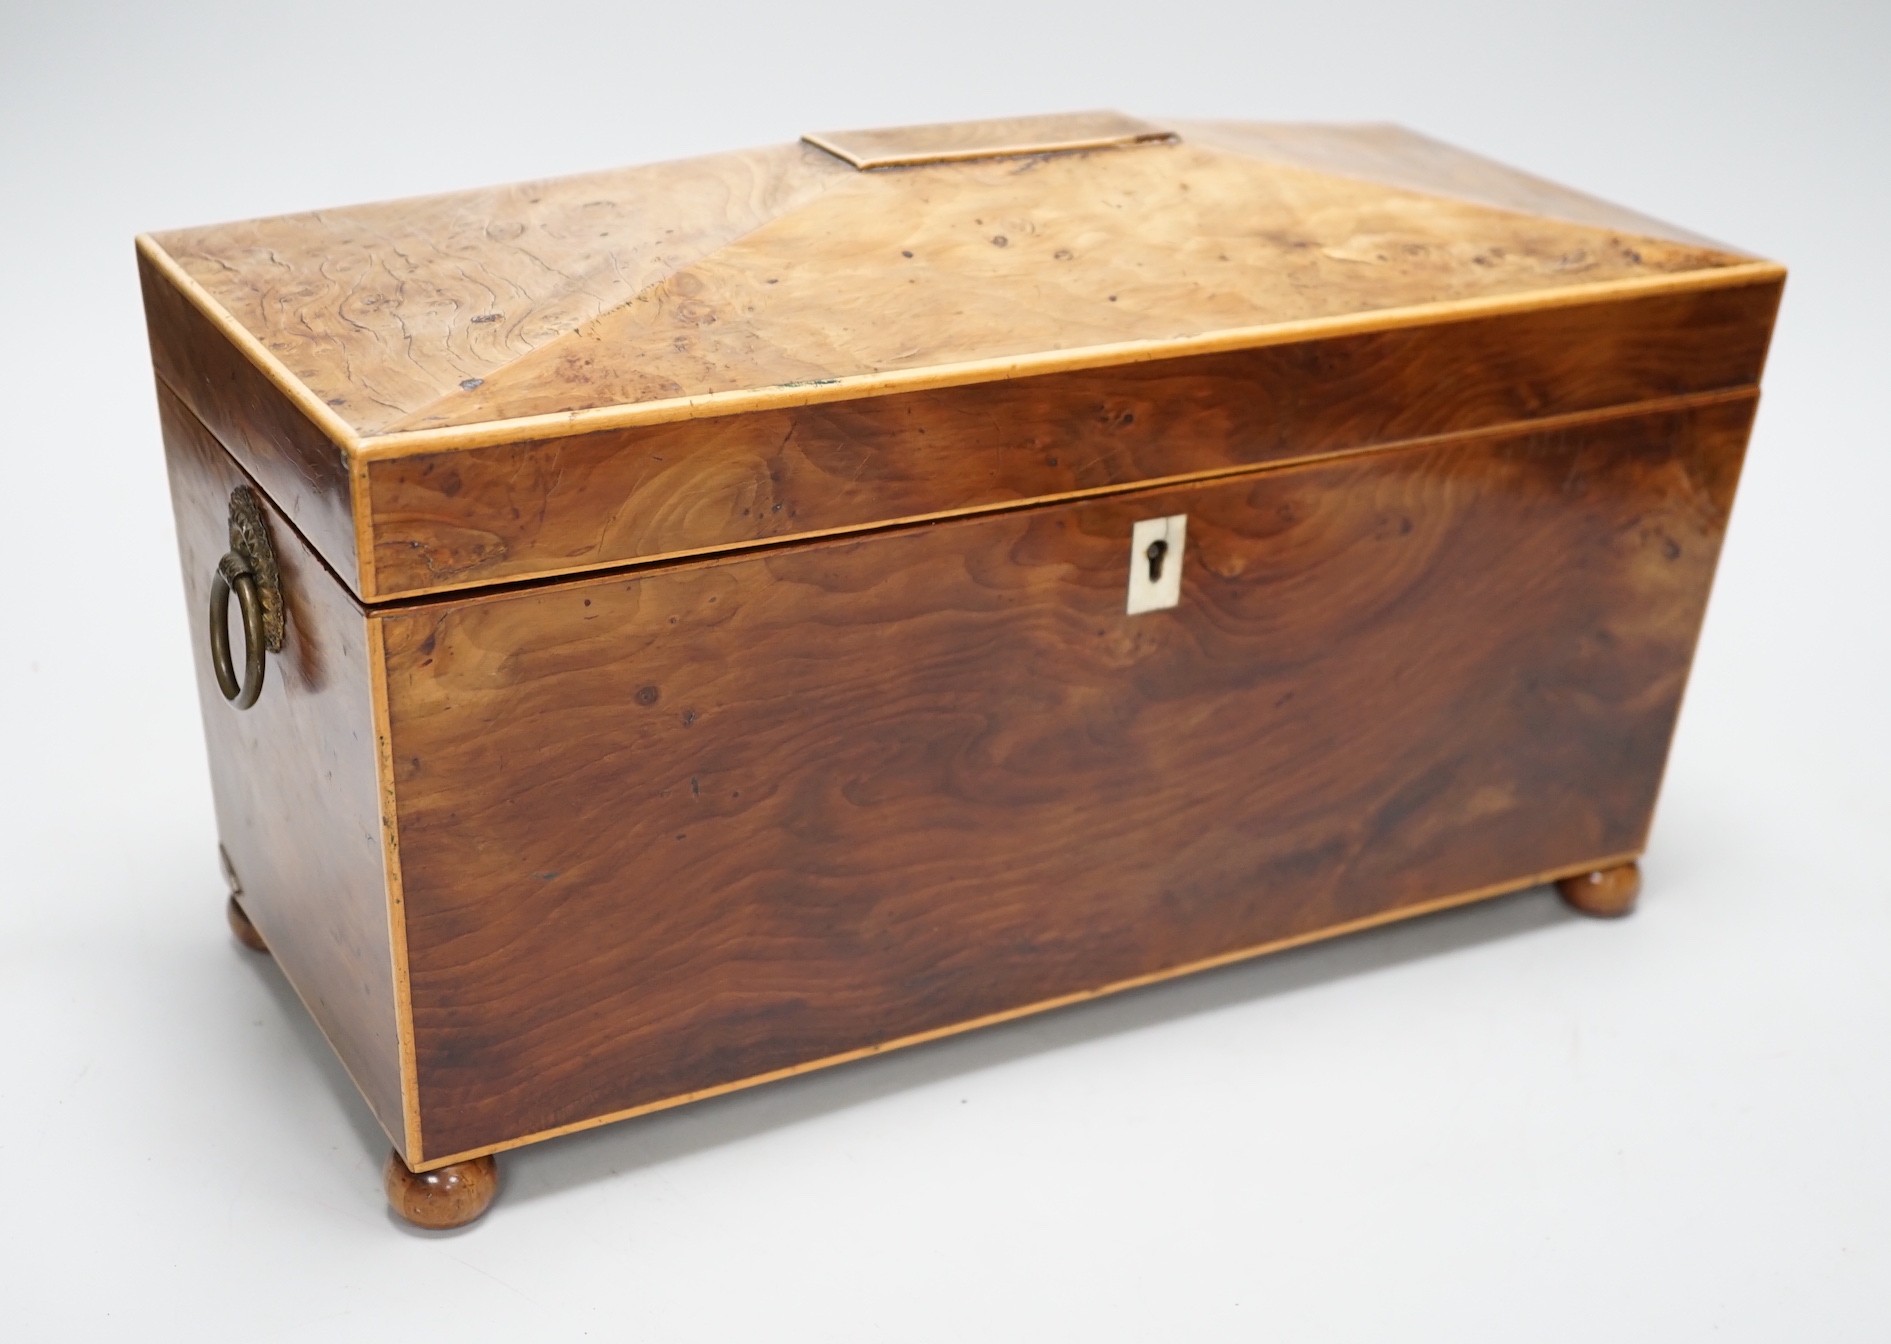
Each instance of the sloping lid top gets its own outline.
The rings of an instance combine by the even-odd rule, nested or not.
[[[1069,124],[1016,122],[978,157],[899,153],[925,136],[830,132],[827,143],[865,145],[866,168],[806,142],[644,167],[159,234],[154,241],[225,321],[252,335],[277,379],[357,441],[412,435],[449,442],[559,431],[548,422],[629,423],[740,409],[745,398],[851,396],[890,386],[980,380],[1057,360],[1097,362],[1280,339],[1279,329],[1440,305],[1509,306],[1750,262],[1750,257],[1392,127],[1296,127],[1235,123],[1140,123],[1111,114],[1085,114],[1123,133],[1071,150]],[[984,145],[996,134],[975,130],[959,140]]]

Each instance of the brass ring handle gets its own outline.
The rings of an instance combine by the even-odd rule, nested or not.
[[[260,499],[250,487],[241,484],[231,492],[229,522],[230,551],[220,559],[209,593],[210,652],[213,671],[223,697],[241,711],[255,705],[264,686],[266,654],[283,650],[286,631],[286,613],[280,581],[280,571]],[[244,675],[239,683],[231,654],[228,618],[229,598],[234,590],[241,610],[245,644]]]
[[[256,578],[240,557],[231,552],[221,560],[211,585],[209,599],[209,624],[211,663],[222,695],[241,711],[256,704],[264,685],[267,645],[262,594]],[[235,590],[242,618],[245,647],[245,666],[242,680],[239,684],[231,655],[228,621],[229,598]]]

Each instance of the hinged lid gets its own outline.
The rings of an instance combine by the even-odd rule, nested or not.
[[[385,585],[371,571],[434,544],[387,537],[371,519],[377,463],[591,433],[1254,347],[1628,296],[1777,280],[1781,271],[1675,229],[1390,127],[1292,127],[1237,123],[1145,123],[1110,112],[1062,118],[822,135],[803,142],[679,162],[159,234],[140,243],[151,275],[216,328],[340,452],[349,492],[324,506],[352,512],[360,560],[323,551],[366,599],[597,566],[779,535],[735,529],[711,538],[566,538],[557,556],[523,562],[516,537],[497,566],[431,553],[428,570]],[[889,520],[909,505],[871,499],[872,467],[863,465],[848,488],[856,513],[830,527]],[[1019,500],[1027,486],[1006,483],[933,502],[928,514]],[[160,371],[208,422],[203,392],[160,350]],[[324,532],[278,496],[320,546]]]

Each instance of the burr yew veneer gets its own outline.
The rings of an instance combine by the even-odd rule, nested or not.
[[[242,941],[272,951],[393,1141],[388,1193],[402,1215],[432,1227],[477,1217],[497,1188],[492,1154],[523,1143],[1329,935],[1551,881],[1587,913],[1626,912],[1750,428],[1783,273],[1778,266],[1393,128],[1167,123],[1093,114],[852,133],[679,163],[153,235],[138,245],[231,905]]]

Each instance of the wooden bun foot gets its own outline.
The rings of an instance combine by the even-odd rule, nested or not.
[[[390,1153],[384,1172],[385,1188],[392,1212],[411,1224],[430,1230],[444,1230],[465,1226],[480,1217],[490,1206],[498,1190],[498,1171],[495,1159],[490,1154],[417,1174],[409,1169],[398,1154]]]
[[[229,925],[238,942],[255,952],[268,954],[269,948],[259,932],[243,910],[235,897],[231,896],[227,901],[226,912]]]
[[[1641,888],[1641,878],[1637,864],[1631,863],[1561,879],[1556,882],[1556,887],[1566,903],[1583,914],[1600,918],[1614,918],[1629,914],[1635,907]]]

